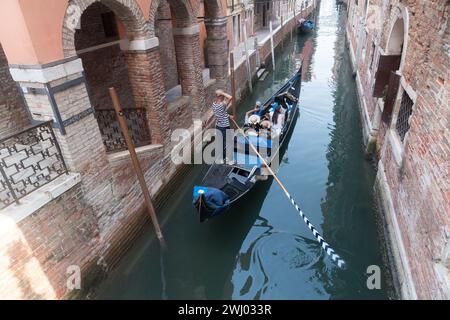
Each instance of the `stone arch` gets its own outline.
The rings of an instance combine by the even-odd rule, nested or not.
[[[404,8],[396,8],[391,16],[392,23],[389,34],[386,44],[386,54],[393,55],[401,55],[400,65],[398,70],[402,71],[403,67],[407,49],[408,39],[409,17],[408,13],[407,8],[403,7]]]
[[[222,2],[219,0],[204,0],[205,10],[205,17],[208,18],[220,18],[225,16],[225,14],[222,7]]]
[[[165,2],[170,5],[171,17],[174,17],[173,26],[170,27],[171,31],[166,34],[174,38],[175,60],[176,58],[178,81],[179,85],[174,88],[181,87],[181,95],[190,97],[192,102],[192,114],[199,114],[205,103],[205,96],[200,57],[199,38],[200,30],[194,10],[189,0],[153,0],[151,4],[148,23],[151,35],[155,38],[157,23],[159,18],[160,8]],[[173,97],[171,93],[165,95],[167,102],[175,101],[174,98],[179,100],[180,94],[177,88]],[[160,40],[160,44],[164,45],[165,41]],[[163,71],[163,77],[168,77],[164,73]],[[160,45],[159,49],[160,53],[162,49]]]
[[[193,10],[188,0],[152,0],[151,4],[149,16],[149,30],[152,37],[156,36],[155,35],[155,22],[157,14],[158,9],[160,5],[161,1],[167,1],[170,5],[173,11],[176,18],[176,27],[181,28],[188,27],[196,23],[196,18],[193,12]]]
[[[63,40],[62,38],[64,58],[76,56],[75,43],[75,35],[76,29],[80,29],[81,17],[84,11],[94,3],[99,2],[106,6],[113,11],[123,24],[128,39],[131,40],[148,38],[151,34],[144,17],[139,7],[135,1],[121,0],[70,0],[65,15],[63,25]]]

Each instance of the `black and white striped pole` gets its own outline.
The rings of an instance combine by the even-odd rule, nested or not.
[[[340,268],[345,269],[345,262],[324,239],[317,230],[312,224],[300,208],[294,199],[290,194],[270,167],[254,146],[248,139],[243,131],[236,122],[233,118],[230,118],[241,133],[257,156],[261,159],[265,166],[273,176],[275,180],[281,188],[287,197],[298,212],[307,226],[312,232],[315,237],[325,251],[330,257]]]

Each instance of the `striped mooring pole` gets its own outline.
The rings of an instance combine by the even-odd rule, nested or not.
[[[289,193],[282,183],[270,167],[254,146],[248,139],[243,131],[236,122],[234,118],[230,118],[241,133],[249,144],[252,149],[262,161],[266,167],[273,176],[276,181],[292,204],[298,212],[307,226],[312,232],[315,237],[325,251],[330,257],[338,266],[340,268],[345,269],[346,263],[325,240],[320,234],[314,226],[300,208],[293,197]]]

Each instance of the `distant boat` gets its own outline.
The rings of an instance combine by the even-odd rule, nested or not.
[[[315,29],[315,24],[312,20],[308,20],[300,19],[298,23],[298,30],[303,33],[308,33]]]
[[[299,110],[298,103],[301,89],[302,73],[302,67],[300,67],[290,80],[285,84],[269,99],[264,103],[261,114],[260,112],[261,117],[271,111],[272,105],[276,100],[278,96],[287,93],[296,99],[290,99],[287,103],[286,119],[279,135],[279,145],[275,146],[272,142],[272,136],[262,136],[253,132],[247,131],[244,136],[235,137],[233,157],[237,164],[212,164],[202,181],[201,186],[195,186],[193,190],[193,204],[199,213],[200,222],[219,215],[225,212],[234,204],[245,195],[254,187],[256,183],[268,178],[267,173],[261,160],[252,151],[249,144],[250,142],[259,149],[259,153],[263,149],[268,152],[265,153],[264,160],[270,165],[276,156],[282,156],[296,121]]]

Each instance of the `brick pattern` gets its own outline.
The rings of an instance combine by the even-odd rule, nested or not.
[[[193,106],[193,116],[198,115],[202,113],[205,103],[204,96],[204,89],[202,71],[200,60],[199,37],[198,33],[193,35],[175,35],[175,47],[178,67],[178,71],[183,95],[187,95],[192,98]]]
[[[16,84],[11,77],[7,60],[4,52],[0,44],[0,137],[4,137],[15,132],[19,131],[30,124],[30,121],[26,113],[23,99],[21,97]]]
[[[149,126],[151,134],[152,143],[163,143],[170,139],[169,126],[167,118],[165,95],[165,90],[163,82],[163,72],[161,68],[160,57],[159,51],[154,49],[143,52],[126,52],[125,57],[128,67],[130,81],[133,94],[137,108],[147,108],[147,114]]]
[[[450,195],[450,182],[448,169],[450,153],[450,135],[448,127],[448,120],[450,116],[450,55],[448,49],[450,45],[449,9],[447,1],[431,1],[413,0],[401,3],[396,0],[377,3],[381,12],[382,24],[373,29],[368,36],[368,47],[365,51],[358,69],[358,73],[364,92],[370,92],[369,87],[373,80],[374,73],[369,73],[372,52],[371,45],[372,40],[386,50],[390,32],[397,18],[403,16],[403,6],[407,7],[409,21],[408,38],[402,72],[402,83],[407,85],[417,96],[410,121],[410,128],[402,145],[402,160],[400,166],[395,159],[388,126],[382,125],[379,130],[377,142],[378,155],[384,167],[387,180],[395,211],[390,213],[396,215],[417,296],[421,299],[449,299],[450,291],[442,279],[443,275],[437,271],[439,266],[447,267],[448,273],[449,262],[444,253],[450,237],[450,204],[448,200]],[[370,93],[363,96],[373,123],[376,107]],[[354,52],[359,44],[355,29],[349,20],[348,31]],[[392,130],[395,130],[395,120],[397,116],[404,85],[402,84],[393,114]]]
[[[135,108],[135,104],[128,75],[129,74],[125,56],[118,44],[114,46],[79,55],[82,60],[86,78],[89,88],[91,102],[95,109],[109,109],[113,108],[108,89],[111,87],[115,87],[121,102],[123,108]]]
[[[2,231],[0,237],[0,256],[10,263],[0,265],[0,275],[2,282],[0,286],[0,296],[4,299],[53,299],[64,295],[68,276],[66,270],[69,265],[82,265],[82,261],[88,256],[89,251],[93,249],[94,241],[98,233],[95,222],[95,216],[91,208],[83,202],[83,190],[78,186],[65,193],[31,216],[17,225],[7,221],[2,221]],[[5,279],[9,279],[9,285],[3,281]]]
[[[146,22],[141,10],[136,1],[126,0],[102,0],[102,3],[115,13],[123,24],[129,39],[138,38],[148,38],[152,36],[152,32]],[[71,57],[76,55],[75,44],[75,30],[72,29],[73,21],[77,22],[77,28],[81,28],[81,24],[79,20],[81,18],[69,11],[66,14],[63,24],[62,40],[64,56],[67,57]],[[98,0],[70,0],[68,8],[72,5],[80,9],[82,13],[86,12],[86,9],[92,5],[97,5]]]
[[[210,70],[210,74],[211,78],[216,79],[223,87],[227,87],[228,71],[229,67],[228,63],[229,59],[228,54],[229,51],[226,27],[227,27],[225,19],[222,23],[221,20],[213,19],[205,24],[207,35],[207,54],[208,66]]]
[[[171,131],[181,128],[188,129],[192,124],[192,113],[190,107],[192,105],[192,101],[190,97],[186,96],[182,96],[182,97],[168,104],[168,107],[167,107],[169,115],[168,119],[170,124]]]
[[[117,43],[116,45],[84,53],[78,55],[82,60],[86,78],[89,88],[91,102],[96,109],[109,109],[113,108],[108,90],[111,86],[115,88],[124,108],[134,108],[135,104],[129,82],[127,66],[124,55]],[[101,16],[103,14],[112,12],[109,8],[100,3],[94,3],[83,14],[81,20],[81,29],[76,30],[75,39],[75,46],[77,50],[86,49],[98,45],[118,40],[118,37],[106,37]]]
[[[157,13],[155,24],[155,34],[159,41],[159,49],[162,69],[164,73],[164,81],[165,89],[168,90],[178,85],[179,83],[179,78],[177,68],[177,62],[175,50],[175,45],[173,35],[173,22],[171,19],[171,12],[169,4],[165,1],[161,1]]]

